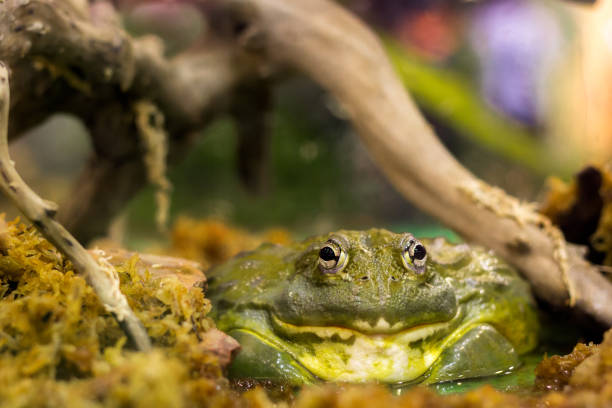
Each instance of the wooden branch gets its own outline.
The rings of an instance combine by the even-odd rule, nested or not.
[[[271,113],[272,105],[271,84],[267,81],[258,81],[254,83],[245,84],[238,88],[230,110],[235,122],[237,137],[237,160],[236,164],[241,181],[252,193],[264,193],[268,191],[269,181],[269,169],[270,165],[269,154],[271,138]]]
[[[147,182],[147,172],[142,164],[143,150],[138,138],[137,113],[133,108],[137,102],[146,100],[158,108],[163,116],[165,131],[168,135],[168,162],[176,162],[188,152],[195,133],[208,124],[215,115],[225,109],[226,101],[230,101],[232,88],[244,79],[251,81],[259,76],[254,63],[237,48],[231,46],[222,38],[209,39],[202,47],[171,58],[165,57],[161,40],[152,36],[133,38],[123,30],[112,6],[104,1],[98,1],[83,9],[84,2],[62,0],[0,1],[0,58],[12,68],[11,138],[43,120],[53,112],[69,112],[81,118],[90,131],[95,153],[80,180],[88,180],[88,183],[77,183],[68,204],[61,208],[58,218],[84,243],[104,234],[113,217]],[[121,188],[111,191],[116,181]]]
[[[8,143],[9,85],[8,71],[4,63],[0,64],[0,187],[19,209],[41,232],[54,245],[73,263],[75,270],[84,276],[86,280],[92,287],[107,311],[111,312],[115,317],[139,350],[146,351],[150,349],[150,341],[144,328],[129,306],[125,297],[120,290],[118,277],[113,267],[102,260],[95,261],[92,257],[70,233],[54,219],[58,207],[53,203],[43,200],[25,184],[17,172],[9,156]]]
[[[612,285],[591,265],[576,255],[569,255],[561,234],[544,218],[536,214],[533,208],[480,181],[456,161],[441,144],[400,83],[375,35],[367,27],[336,4],[323,0],[236,0],[229,3],[230,10],[239,9],[246,36],[237,42],[248,46],[249,38],[256,38],[259,43],[265,41],[265,54],[277,63],[287,63],[299,69],[327,89],[345,110],[374,159],[399,191],[410,201],[458,232],[464,237],[493,249],[520,270],[531,282],[536,294],[555,305],[566,305],[569,301],[605,324],[612,325]]]
[[[115,160],[97,156],[91,158],[75,183],[69,199],[62,205],[58,215],[58,220],[82,242],[86,243],[106,233],[111,221],[125,207],[126,203],[146,185],[146,171],[136,155],[130,160]]]
[[[38,89],[39,95],[62,82],[69,87],[62,87],[63,99],[70,100],[75,93],[80,97],[79,102],[84,104],[83,95],[88,96],[91,104],[87,109],[64,102],[61,108],[71,110],[81,117],[89,118],[88,112],[96,113],[94,108],[118,99],[149,100],[163,112],[169,133],[175,138],[184,137],[186,132],[199,129],[208,120],[207,116],[213,109],[212,102],[220,97],[226,97],[233,86],[244,78],[257,78],[259,74],[252,60],[238,49],[227,45],[223,38],[212,38],[200,48],[167,59],[161,40],[153,36],[133,38],[118,25],[111,23],[119,18],[111,18],[115,10],[103,1],[93,3],[90,10],[82,10],[76,6],[77,2],[62,0],[6,0],[0,4],[0,33],[2,40],[0,59],[13,68],[25,69],[27,65],[35,65],[39,72],[52,72],[55,80],[41,85],[44,89]],[[103,7],[105,18],[96,17],[100,12]],[[26,60],[28,64],[20,67],[19,62]],[[16,76],[22,72],[12,72]]]

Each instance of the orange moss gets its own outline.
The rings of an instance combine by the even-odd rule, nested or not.
[[[195,220],[181,216],[175,223],[172,230],[172,242],[168,254],[198,261],[204,269],[227,260],[242,251],[252,250],[264,242],[269,242],[281,244],[287,244],[291,241],[290,234],[284,229],[272,229],[260,234],[252,234],[240,229],[229,226],[219,221],[213,220]]]
[[[579,342],[570,354],[563,356],[556,355],[548,358],[544,358],[542,362],[536,367],[536,378],[535,385],[537,389],[544,391],[558,391],[563,389],[569,382],[575,368],[587,358],[595,352],[597,346],[593,345],[586,345]]]
[[[540,211],[551,219],[555,225],[559,226],[568,241],[589,247],[591,251],[589,255],[591,261],[595,261],[604,265],[612,266],[612,162],[607,165],[585,167],[570,183],[566,183],[556,178],[551,178],[548,183],[548,191]]]

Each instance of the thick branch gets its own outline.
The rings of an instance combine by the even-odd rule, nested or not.
[[[11,109],[11,136],[35,125],[51,113],[60,111],[72,113],[80,117],[90,130],[95,152],[91,162],[105,164],[102,170],[90,166],[80,178],[90,182],[77,184],[69,200],[74,203],[62,208],[58,217],[83,243],[103,234],[118,209],[146,184],[146,173],[142,165],[143,150],[138,138],[133,107],[137,101],[148,101],[162,113],[165,131],[169,136],[168,160],[172,162],[181,158],[189,149],[194,133],[204,127],[221,108],[221,100],[228,100],[233,86],[248,76],[257,77],[252,64],[237,48],[229,46],[220,38],[208,40],[206,47],[171,58],[165,57],[162,42],[154,37],[131,38],[118,24],[114,9],[106,2],[96,2],[86,9],[80,9],[80,2],[65,0],[32,0],[27,2],[8,0],[0,4],[0,56],[11,68],[13,105]],[[119,180],[122,187],[113,193],[112,185]]]
[[[8,71],[4,64],[0,64],[0,187],[3,191],[23,213],[41,232],[52,243],[71,260],[76,271],[82,274],[95,291],[105,308],[115,316],[128,335],[134,342],[138,349],[145,351],[150,349],[150,341],[142,325],[129,306],[125,297],[121,292],[119,286],[119,280],[113,268],[100,260],[96,262],[92,257],[68,231],[54,219],[57,208],[55,204],[41,199],[37,194],[28,187],[18,174],[9,156],[8,143],[9,83]]]
[[[0,32],[2,39],[0,58],[13,68],[19,62],[26,59],[40,71],[51,71],[55,79],[68,85],[64,98],[69,99],[71,94],[87,95],[95,105],[118,99],[118,95],[126,95],[130,98],[150,100],[164,112],[172,132],[203,123],[212,99],[227,92],[230,87],[247,72],[251,72],[249,63],[238,63],[240,56],[220,41],[212,42],[206,50],[180,55],[171,59],[165,57],[162,42],[155,37],[132,38],[119,26],[96,17],[105,3],[96,1],[91,10],[79,10],[74,2],[63,0],[34,0],[26,2],[9,0],[0,4]],[[78,115],[85,114],[85,109],[80,110],[75,106]],[[106,13],[114,13],[110,4]],[[49,88],[37,90],[44,93]],[[50,87],[51,83],[42,85]]]
[[[110,160],[100,157],[94,157],[89,160],[86,168],[80,176],[76,183],[71,197],[66,201],[58,215],[58,220],[81,241],[86,242],[106,233],[110,222],[125,206],[126,202],[134,196],[146,183],[146,177],[144,167],[135,156],[133,160],[117,161]]]
[[[238,173],[245,186],[253,192],[263,193],[267,191],[269,182],[269,149],[271,129],[271,119],[270,111],[272,107],[272,98],[270,84],[266,81],[260,81],[256,83],[246,84],[237,89],[237,96],[233,102],[231,112],[234,116],[238,141],[237,152],[237,163]]]
[[[407,94],[392,68],[377,38],[368,28],[337,5],[324,0],[240,0],[232,2],[232,7],[240,7],[242,17],[248,11],[250,37],[267,40],[266,51],[272,59],[295,66],[331,92],[348,114],[371,154],[399,191],[412,202],[467,238],[492,248],[521,270],[531,282],[536,293],[553,304],[563,305],[568,301],[568,287],[576,305],[602,322],[612,324],[612,285],[591,265],[576,256],[568,256],[562,236],[531,208],[480,181],[459,164],[444,148]]]

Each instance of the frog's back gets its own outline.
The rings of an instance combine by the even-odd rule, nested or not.
[[[453,287],[458,303],[466,305],[467,319],[494,321],[495,328],[511,341],[519,354],[529,351],[537,345],[538,323],[536,313],[536,305],[529,285],[514,268],[492,251],[476,245],[463,244],[453,244],[442,238],[437,238],[423,241],[428,247],[431,262],[429,266],[450,282]]]

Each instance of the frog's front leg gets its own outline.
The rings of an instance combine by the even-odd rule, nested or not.
[[[237,379],[246,378],[258,380],[273,380],[294,385],[311,384],[317,382],[316,377],[297,362],[290,354],[271,345],[266,343],[265,340],[249,331],[239,330],[233,330],[227,333],[240,342],[241,348],[229,367],[228,377]]]
[[[432,368],[429,376],[423,383],[430,384],[461,379],[474,378],[495,375],[517,367],[520,363],[518,355],[511,343],[493,327],[488,324],[481,324],[471,329],[450,347],[444,351]]]

